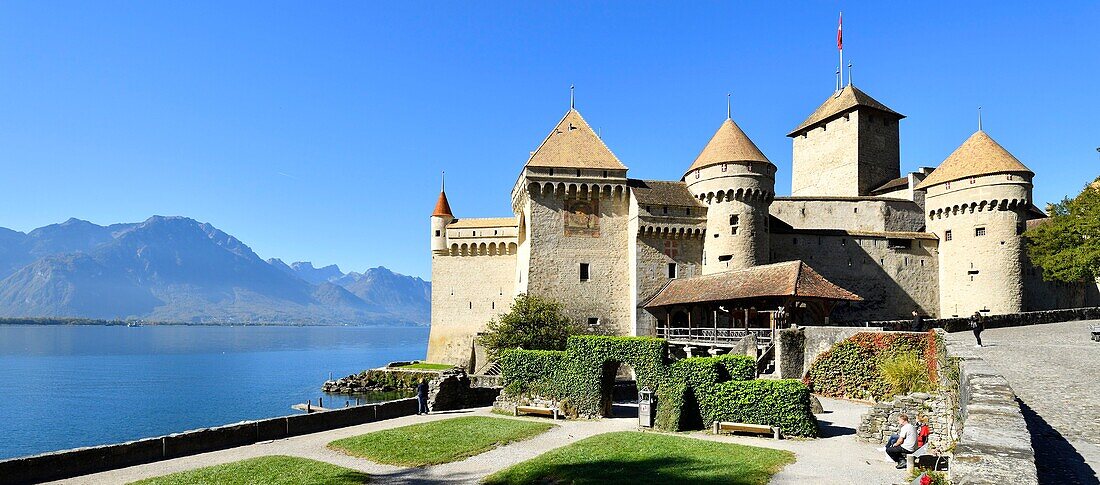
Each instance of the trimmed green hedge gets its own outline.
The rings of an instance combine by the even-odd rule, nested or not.
[[[711,411],[705,407],[709,402],[698,399],[697,395],[704,389],[717,383],[732,380],[753,380],[756,375],[756,363],[754,359],[745,355],[729,354],[713,357],[697,357],[678,360],[670,366],[668,382],[659,388],[657,394],[658,403],[657,427],[671,431],[703,428],[704,419]]]
[[[807,386],[796,380],[770,380],[730,381],[715,384],[699,392],[700,407],[712,410],[702,418],[707,424],[716,421],[727,421],[778,426],[785,435],[808,437],[818,436],[817,421],[810,409],[810,392]]]
[[[605,388],[612,384],[604,381],[614,378],[614,365],[621,363],[629,364],[635,371],[639,388],[657,389],[668,373],[667,342],[662,339],[646,337],[622,337],[581,335],[570,337],[565,351],[508,350],[501,354],[500,362],[506,393],[510,395],[535,394],[543,398],[568,401],[570,407],[580,414],[594,416],[603,414],[608,403],[604,402]]]
[[[807,373],[804,381],[815,392],[826,396],[847,398],[881,400],[894,394],[895,390],[882,376],[880,366],[883,361],[901,354],[910,354],[921,360],[928,368],[930,374],[935,375],[937,365],[935,356],[937,352],[934,333],[902,333],[860,332],[835,345],[816,359]]]

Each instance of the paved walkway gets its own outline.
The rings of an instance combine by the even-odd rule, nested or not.
[[[498,416],[490,413],[488,408],[425,416],[411,416],[174,459],[100,473],[52,483],[77,484],[116,484],[265,455],[292,455],[328,462],[370,474],[380,483],[418,484],[423,483],[475,483],[487,475],[554,449],[597,434],[637,429],[637,419],[604,419],[596,421],[559,421],[557,427],[532,439],[512,444],[457,462],[422,468],[408,468],[378,464],[327,449],[325,445],[334,440],[388,428],[467,415]],[[856,441],[854,434],[861,414],[868,409],[866,405],[841,400],[821,399],[826,413],[819,416],[825,438],[815,440],[784,440],[739,436],[715,436],[702,432],[688,434],[696,438],[787,450],[796,454],[796,461],[774,477],[773,484],[811,483],[828,484],[855,483],[869,485],[903,483],[904,471],[894,469],[893,464],[886,462],[873,444]],[[542,418],[520,417],[511,419],[546,420]]]
[[[1061,484],[1098,484],[1097,475],[1100,471],[1100,343],[1089,340],[1088,325],[1099,325],[1100,321],[1071,322],[985,330],[982,334],[984,348],[970,348],[970,352],[982,358],[1006,378],[1020,400],[1035,450],[1040,483]],[[948,334],[948,339],[973,345],[974,340],[971,332]]]

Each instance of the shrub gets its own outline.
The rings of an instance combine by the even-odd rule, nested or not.
[[[702,428],[702,417],[711,411],[704,408],[705,402],[696,398],[700,390],[721,382],[732,380],[750,380],[756,377],[756,364],[754,359],[745,355],[728,354],[714,357],[697,357],[678,360],[670,366],[668,382],[658,390],[658,415],[655,423],[657,427],[671,431]]]
[[[891,390],[887,397],[899,394],[907,394],[913,392],[924,392],[930,390],[931,384],[928,378],[927,369],[917,356],[905,353],[885,358],[880,362],[880,371],[883,378],[889,385]]]
[[[778,380],[731,381],[715,384],[701,390],[697,396],[700,401],[700,408],[712,410],[702,417],[705,425],[717,421],[727,421],[777,426],[787,435],[807,437],[816,437],[818,433],[817,422],[810,408],[810,390],[799,381],[790,379]]]
[[[666,340],[647,337],[619,337],[584,335],[569,337],[567,348],[564,352],[520,350],[514,349],[503,351],[499,360],[507,395],[533,394],[546,399],[568,400],[575,413],[592,416],[601,414],[608,385],[605,379],[614,377],[609,368],[612,364],[623,363],[631,365],[635,371],[639,388],[658,389],[668,373]]]
[[[808,371],[804,381],[815,392],[827,396],[879,400],[900,392],[882,376],[881,363],[900,355],[911,355],[920,362],[921,372],[927,376],[937,373],[935,359],[928,363],[927,355],[937,355],[937,341],[934,334],[866,332],[860,332],[838,343],[817,358]],[[932,380],[928,388],[934,387],[936,381]]]
[[[488,323],[486,331],[478,337],[478,342],[485,347],[491,359],[498,359],[503,351],[518,348],[536,350],[562,350],[566,347],[568,336],[581,332],[581,328],[564,315],[562,303],[534,295],[520,294],[514,300],[509,311],[493,319]]]

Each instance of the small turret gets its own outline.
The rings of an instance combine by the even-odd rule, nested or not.
[[[446,254],[448,251],[446,230],[447,226],[455,220],[447,198],[445,192],[445,185],[441,185],[441,191],[436,205],[431,218],[431,249],[434,254]]]
[[[727,118],[685,174],[683,180],[692,194],[708,205],[702,274],[710,274],[727,270],[745,268],[768,263],[769,243],[768,228],[769,206],[774,196],[774,179],[776,168],[731,118]]]

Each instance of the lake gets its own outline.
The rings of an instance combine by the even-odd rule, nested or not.
[[[112,443],[247,420],[295,414],[290,405],[325,397],[327,405],[344,405],[345,396],[324,396],[319,387],[330,375],[337,378],[398,360],[422,359],[426,352],[428,328],[338,327],[93,326],[0,326],[0,416],[0,459],[84,446]]]

